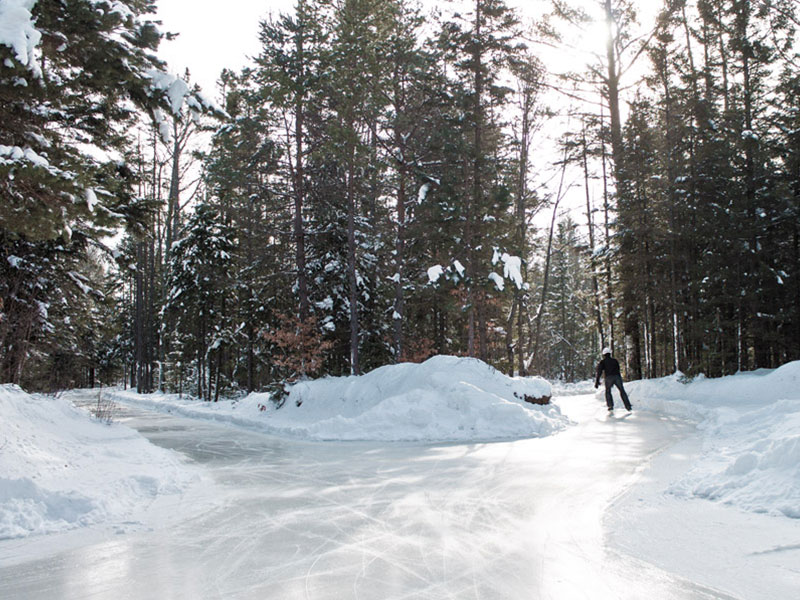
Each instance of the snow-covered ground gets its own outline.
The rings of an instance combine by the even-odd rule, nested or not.
[[[0,597],[267,598],[690,598],[793,599],[800,595],[800,521],[798,517],[800,362],[776,370],[685,383],[680,376],[626,384],[635,412],[610,417],[592,384],[553,385],[554,407],[531,406],[517,397],[543,388],[540,381],[511,380],[477,363],[467,368],[455,358],[428,365],[424,376],[406,366],[384,368],[371,377],[332,379],[296,386],[282,409],[259,410],[263,397],[216,405],[166,396],[115,395],[121,406],[116,425],[99,424],[64,401],[28,396],[16,388],[2,388],[3,436],[8,440],[0,451],[0,523],[17,522],[15,532],[0,542]],[[65,515],[66,498],[84,498],[95,509]],[[155,497],[169,497],[176,518],[159,520]],[[22,526],[20,505],[39,512],[38,528]],[[49,497],[55,497],[60,519],[45,518]],[[91,405],[94,392],[75,392],[66,397]],[[421,415],[427,412],[446,426],[430,430]],[[67,478],[56,467],[63,455],[71,468]],[[31,535],[71,528],[72,534]],[[151,446],[131,426],[165,450]],[[312,441],[359,438],[373,441]],[[526,425],[511,429],[514,418]]]
[[[0,392],[0,540],[54,533],[104,523],[114,523],[118,531],[134,524],[157,498],[181,496],[190,485],[200,480],[201,472],[177,453],[154,446],[136,431],[118,424],[101,422],[73,405],[68,394],[57,398],[27,394],[17,386],[2,385]]]

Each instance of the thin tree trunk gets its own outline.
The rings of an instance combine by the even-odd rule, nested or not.
[[[515,295],[512,301],[512,305],[509,316],[507,321],[505,342],[506,346],[508,365],[508,372],[509,376],[514,376],[515,356],[515,346],[513,338],[514,323],[517,311],[518,303],[518,295]]]
[[[347,188],[348,224],[348,272],[350,311],[350,361],[351,375],[360,374],[359,355],[359,327],[358,298],[356,252],[355,223],[356,206],[355,197],[355,142],[350,142],[348,161]],[[352,122],[346,130],[353,131]]]
[[[533,349],[529,359],[529,365],[532,360],[538,360],[538,355],[540,343],[542,318],[545,310],[548,288],[550,267],[552,255],[552,244],[557,213],[558,206],[561,198],[559,194],[554,205],[549,232],[547,249],[543,277],[542,292],[539,307],[535,319],[535,332],[533,338]]]
[[[605,137],[602,133],[604,126],[604,117],[601,113],[601,141],[602,161],[603,195],[604,217],[604,243],[605,247],[604,260],[604,265],[606,293],[606,303],[608,319],[609,333],[609,340],[608,345],[614,354],[615,347],[615,334],[614,293],[612,277],[610,250],[611,239],[610,228],[610,208],[608,182],[607,155]]]
[[[406,167],[404,161],[399,167],[399,180],[397,200],[397,228],[395,248],[395,289],[394,312],[393,316],[395,360],[401,360],[403,356],[403,324],[405,308],[403,285],[405,281],[405,242],[406,198]],[[397,142],[401,143],[398,138]]]
[[[309,303],[308,299],[305,236],[303,217],[303,212],[305,196],[304,167],[304,147],[303,138],[305,123],[304,91],[300,90],[296,92],[295,109],[295,129],[294,133],[296,151],[294,209],[294,232],[295,242],[300,322],[304,324],[309,315]],[[296,51],[301,69],[305,69],[303,30],[301,26],[295,38]],[[298,19],[304,19],[302,3],[298,8]],[[302,82],[305,78],[304,71],[299,76]]]
[[[483,184],[482,180],[483,160],[483,104],[482,99],[484,83],[483,66],[483,58],[480,45],[477,41],[481,38],[483,17],[481,0],[476,0],[474,29],[475,37],[473,57],[474,96],[473,103],[474,123],[473,174],[472,206],[468,216],[468,226],[472,234],[468,237],[469,251],[469,270],[468,275],[472,280],[470,284],[471,295],[470,310],[470,356],[474,356],[475,311],[477,307],[479,346],[478,355],[481,360],[487,360],[485,321],[483,306],[483,295],[474,291],[475,283],[478,277],[475,244],[475,235],[477,215],[483,205]]]
[[[552,245],[557,215],[558,207],[562,198],[567,164],[567,155],[568,149],[565,147],[559,186],[553,210],[549,232],[543,277],[541,300],[539,306],[535,319],[535,332],[532,338],[533,343],[526,367],[529,367],[534,360],[538,360],[540,341],[542,317],[545,309],[548,287],[550,267],[552,254]]]
[[[526,206],[528,195],[527,186],[531,131],[531,113],[533,109],[534,101],[533,96],[534,92],[529,79],[525,78],[522,83],[521,98],[521,125],[515,212],[516,230],[516,253],[524,262],[527,258],[527,223]],[[517,309],[517,341],[515,345],[520,376],[525,376],[525,346],[523,322],[523,312],[526,296],[523,289],[515,289],[514,303]],[[508,328],[513,330],[513,315]],[[512,356],[511,366],[512,372],[514,360]]]

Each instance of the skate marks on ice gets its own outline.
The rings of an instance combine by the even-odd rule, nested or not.
[[[179,450],[203,466],[215,482],[214,496],[202,498],[203,509],[155,530],[116,536],[0,569],[0,597],[27,600],[55,597],[65,600],[93,597],[216,599],[304,598],[322,600],[338,598],[519,600],[524,598],[665,599],[719,598],[723,596],[607,547],[603,515],[609,503],[636,477],[644,460],[684,433],[679,423],[665,423],[647,415],[614,428],[595,422],[596,400],[589,396],[571,398],[564,408],[578,425],[552,438],[488,444],[396,444],[291,442],[242,430],[161,415],[144,420],[153,442]],[[137,426],[134,415],[127,424]]]

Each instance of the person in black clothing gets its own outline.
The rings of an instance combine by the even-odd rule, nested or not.
[[[622,400],[627,410],[631,412],[632,408],[629,399],[623,385],[619,362],[611,356],[611,350],[607,347],[602,350],[603,358],[598,364],[595,384],[595,388],[599,388],[601,375],[605,373],[604,384],[605,382],[605,393],[607,406],[609,411],[613,411],[614,407],[611,388],[615,386],[619,389]]]

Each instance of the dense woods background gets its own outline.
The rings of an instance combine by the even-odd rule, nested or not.
[[[178,110],[173,96],[153,94],[150,67],[164,67],[154,55],[160,39],[149,0],[36,1],[31,11],[42,37],[35,62],[0,44],[0,380],[43,390],[124,381],[142,391],[182,391],[209,400],[231,392],[276,388],[297,377],[358,373],[396,361],[420,361],[438,352],[476,356],[505,371],[575,380],[590,377],[601,346],[612,346],[633,379],[682,372],[720,375],[800,359],[800,58],[796,50],[797,6],[793,0],[666,0],[654,23],[638,23],[631,0],[555,1],[546,19],[526,24],[502,0],[472,0],[431,15],[409,0],[298,0],[293,13],[267,19],[260,25],[261,52],[250,68],[220,74],[217,111],[195,90],[196,101]],[[588,5],[605,15],[607,39],[597,39],[596,62],[567,71],[540,58],[589,26]],[[555,152],[543,151],[555,127],[561,127]]]

